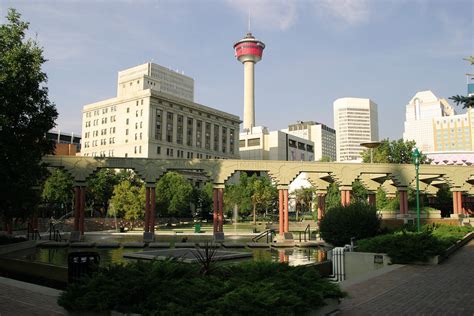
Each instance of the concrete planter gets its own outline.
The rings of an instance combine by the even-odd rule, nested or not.
[[[27,249],[36,247],[38,241],[32,240],[31,241],[27,241],[9,244],[0,246],[0,255]]]

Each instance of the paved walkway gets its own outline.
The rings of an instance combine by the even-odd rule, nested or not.
[[[458,251],[440,265],[430,266],[404,266],[387,273],[359,283],[346,286],[345,291],[349,293],[349,298],[344,299],[340,307],[340,315],[466,315],[474,315],[474,240]]]
[[[57,304],[57,299],[60,293],[60,291],[46,287],[1,277],[0,278],[0,316],[11,316],[46,315],[68,315],[67,311]]]

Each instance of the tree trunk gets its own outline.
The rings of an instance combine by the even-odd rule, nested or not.
[[[254,204],[253,207],[253,224],[256,225],[256,204]]]

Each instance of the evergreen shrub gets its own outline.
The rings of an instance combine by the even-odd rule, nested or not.
[[[321,221],[320,226],[320,235],[325,241],[335,246],[343,246],[350,243],[351,238],[353,237],[357,240],[374,236],[380,231],[380,220],[374,207],[364,203],[354,203],[347,206],[337,206],[330,209],[328,211]]]

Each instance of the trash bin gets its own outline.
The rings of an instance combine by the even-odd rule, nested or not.
[[[89,275],[93,272],[97,270],[100,262],[100,255],[96,252],[72,252],[68,254],[68,282],[72,283],[76,282],[84,276]]]
[[[195,223],[194,232],[196,233],[200,233],[201,231],[201,223]]]

